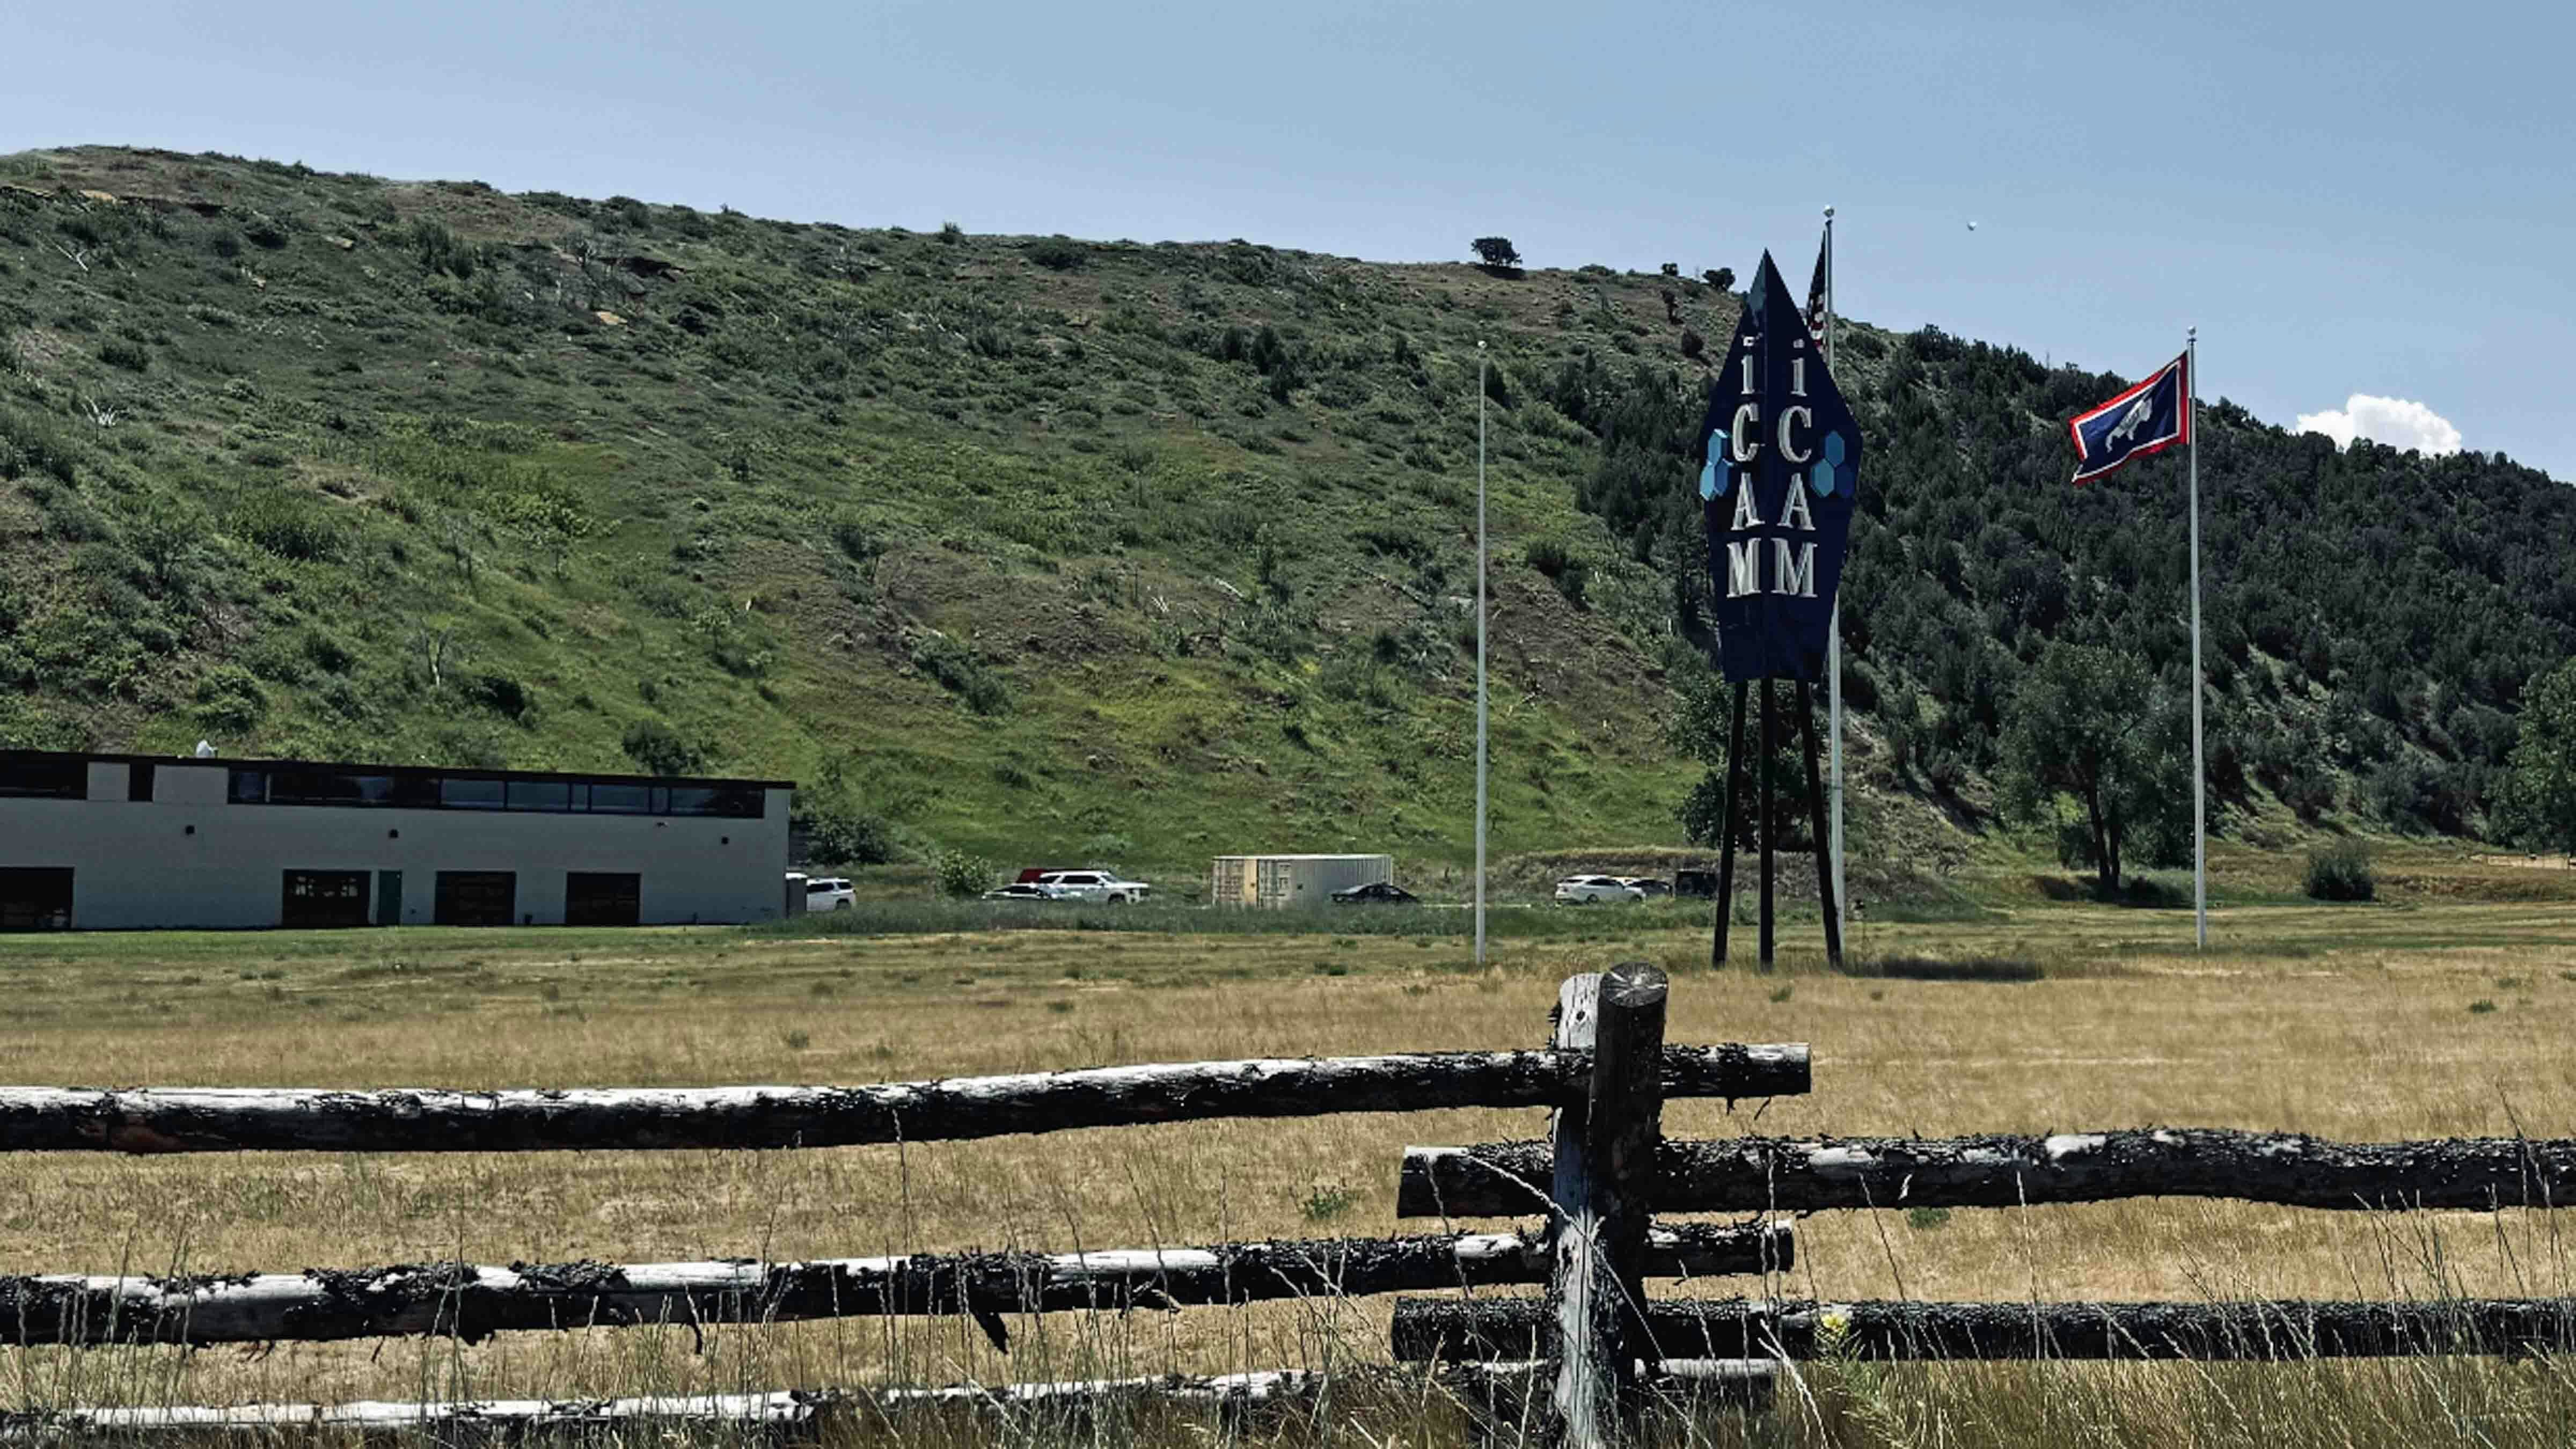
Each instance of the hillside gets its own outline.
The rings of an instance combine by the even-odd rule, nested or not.
[[[954,844],[1008,861],[1098,856],[1192,874],[1213,850],[1370,848],[1452,865],[1470,849],[1476,342],[1490,344],[1497,852],[1681,842],[1675,812],[1701,773],[1665,739],[1676,689],[1697,683],[1695,523],[1678,434],[1696,417],[1696,341],[1728,334],[1736,300],[1699,282],[1626,273],[1372,264],[1238,243],[1156,245],[869,230],[152,152],[78,148],[0,159],[0,743],[172,749],[579,768],[685,768],[794,776],[907,848]],[[2228,792],[2248,818],[2383,816],[2382,797],[2420,783],[2428,825],[2470,829],[2524,677],[2576,641],[2567,489],[2495,458],[2420,459],[2290,437],[2222,405],[2206,412],[2212,614]],[[2181,639],[2179,463],[2074,493],[2050,422],[2116,381],[1942,336],[1851,328],[1847,372],[1875,448],[1845,614],[1870,827],[1951,853],[1983,818],[1995,723],[2019,667],[2051,636],[2130,640],[2170,671]]]

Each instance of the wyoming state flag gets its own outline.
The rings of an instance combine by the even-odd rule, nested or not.
[[[2079,463],[2072,481],[2079,485],[2109,474],[2130,461],[2189,441],[2192,408],[2187,354],[2097,408],[2075,415],[2068,423]]]

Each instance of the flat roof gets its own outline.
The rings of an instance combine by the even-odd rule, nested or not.
[[[1222,855],[1214,856],[1215,860],[1341,861],[1391,859],[1391,854],[1386,852],[1364,852],[1360,853],[1263,853]]]
[[[406,765],[210,756],[54,751],[0,748],[0,761],[39,760],[188,767],[217,767],[274,770],[321,770],[408,777],[438,776],[482,779],[637,784],[690,787],[744,787],[770,789],[795,789],[795,782],[786,780],[713,777],[654,776],[600,772],[529,771],[465,766]]]

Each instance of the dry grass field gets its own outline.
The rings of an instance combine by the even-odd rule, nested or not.
[[[2241,908],[2216,918],[2222,950],[2193,954],[2188,913],[2035,905],[1985,923],[1869,927],[1866,952],[2027,957],[2046,968],[2036,983],[1931,982],[1828,974],[1806,935],[1778,972],[1710,972],[1696,931],[1509,943],[1479,972],[1453,938],[1036,933],[816,940],[709,930],[16,938],[0,942],[0,1079],[26,1084],[619,1085],[874,1080],[1133,1061],[1538,1044],[1561,976],[1641,955],[1675,971],[1670,1039],[1813,1042],[1816,1094],[1765,1104],[1675,1103],[1669,1134],[2038,1131],[2162,1124],[2282,1129],[2361,1139],[2478,1134],[2576,1135],[2576,909],[2560,901],[2448,903],[2462,891],[2424,891],[2391,906]],[[1066,1249],[1391,1232],[1396,1160],[1404,1144],[1538,1135],[1539,1112],[1459,1112],[1082,1132],[971,1143],[803,1152],[129,1158],[19,1155],[0,1164],[0,1272],[282,1269],[460,1258],[483,1262],[817,1256],[978,1247]],[[1023,1319],[1008,1359],[955,1320],[506,1335],[485,1344],[278,1345],[271,1351],[0,1350],[0,1409],[79,1403],[595,1394],[1300,1367],[1385,1359],[1384,1302]],[[1826,1298],[2368,1297],[2576,1292],[2559,1214],[2353,1216],[2177,1199],[2018,1211],[1822,1215],[1802,1222],[1799,1268],[1768,1291]],[[2405,1363],[2293,1368],[1811,1365],[1770,1417],[1675,1428],[1728,1443],[2564,1443],[2576,1436],[2576,1387],[2557,1363]],[[1384,1405],[1281,1427],[1289,1437],[1437,1443],[1456,1434],[1454,1415]],[[1215,1428],[1187,1417],[1120,1433],[1196,1437]],[[1674,1291],[1763,1291],[1733,1280]]]

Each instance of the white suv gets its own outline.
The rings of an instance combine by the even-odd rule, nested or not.
[[[1152,888],[1148,883],[1122,880],[1116,872],[1103,870],[1066,870],[1049,872],[1040,876],[1036,882],[1052,899],[1112,904],[1142,903]]]
[[[845,878],[810,878],[806,888],[806,910],[808,914],[852,909],[856,903],[851,881]]]
[[[1644,900],[1644,891],[1618,878],[1604,875],[1583,875],[1565,878],[1556,884],[1554,898],[1560,904],[1586,904],[1604,902],[1631,902]]]

